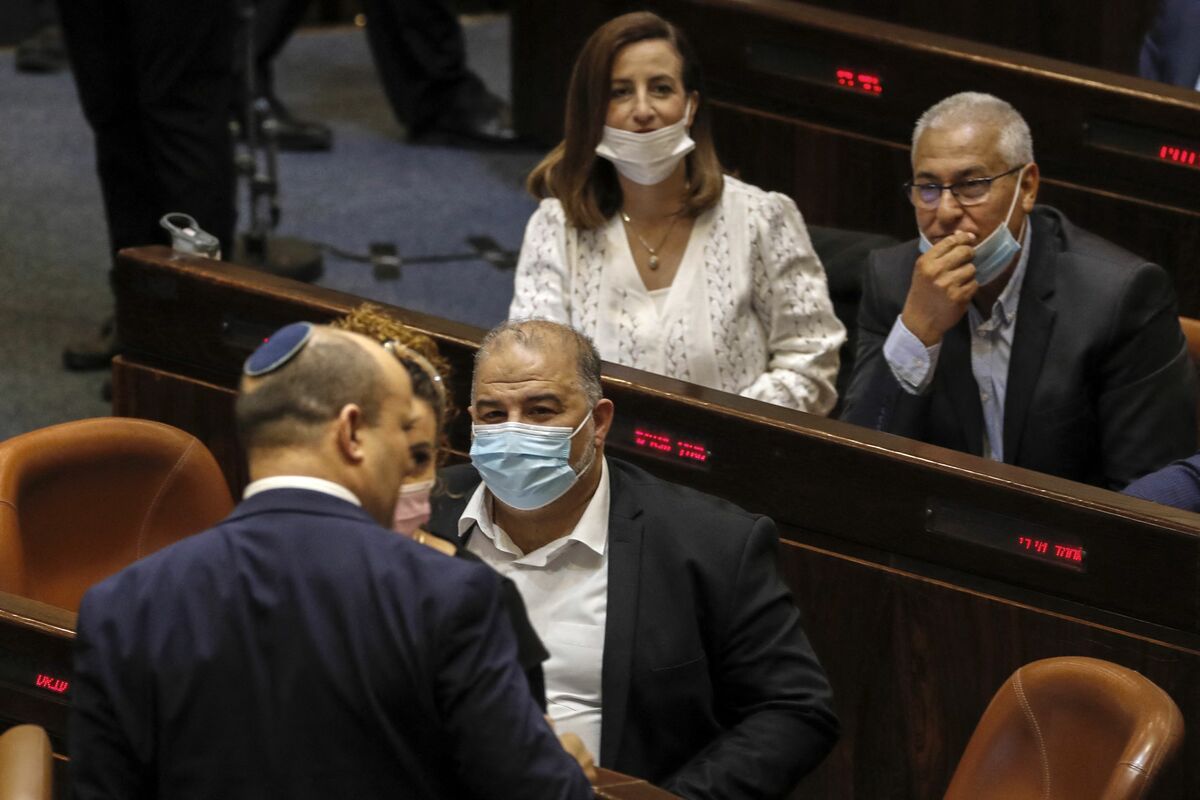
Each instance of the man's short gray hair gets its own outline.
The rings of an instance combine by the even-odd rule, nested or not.
[[[578,382],[590,408],[594,408],[602,397],[601,376],[601,360],[595,345],[588,336],[567,325],[544,319],[522,319],[503,322],[486,334],[475,355],[474,364],[476,376],[482,361],[495,347],[497,342],[509,339],[526,347],[539,349],[549,347],[571,346],[575,349]],[[471,403],[475,402],[475,382],[473,378],[471,392]]]
[[[1011,104],[990,94],[975,92],[962,92],[945,98],[924,112],[915,124],[912,140],[912,157],[916,156],[917,142],[927,129],[953,127],[967,123],[995,127],[999,132],[997,149],[1009,168],[1033,162],[1034,156],[1031,132],[1027,123]]]
[[[335,419],[345,405],[355,404],[361,407],[364,423],[374,425],[381,413],[386,393],[379,367],[368,352],[347,334],[329,330],[321,326],[303,349],[285,365],[261,377],[244,379],[235,404],[236,427],[243,446],[248,450],[304,446],[312,443],[325,425]]]

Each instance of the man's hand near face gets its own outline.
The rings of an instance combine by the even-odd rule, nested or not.
[[[959,231],[944,238],[919,257],[915,263],[911,285],[901,315],[904,326],[927,347],[938,344],[946,332],[961,319],[979,287],[975,279],[975,268],[973,264],[975,234]]]

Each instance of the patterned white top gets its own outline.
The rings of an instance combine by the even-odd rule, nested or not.
[[[833,313],[825,275],[794,201],[782,194],[765,191],[727,176],[719,203],[698,217],[660,315],[640,275],[618,214],[603,227],[592,231],[569,227],[559,200],[544,199],[528,224],[517,267],[510,319],[545,318],[569,324],[593,338],[603,359],[812,413],[827,414],[836,402],[835,381],[845,330]]]

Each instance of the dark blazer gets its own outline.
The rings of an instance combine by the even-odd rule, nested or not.
[[[1125,494],[1193,512],[1200,512],[1200,452],[1187,458],[1173,463],[1164,468],[1143,477],[1126,487]]]
[[[1121,488],[1135,478],[1192,452],[1196,438],[1196,380],[1178,320],[1172,283],[1165,271],[1071,224],[1058,210],[1040,205],[1033,211],[1031,251],[1020,296],[1008,375],[1004,416],[1004,460],[1008,463],[1108,488]],[[970,361],[970,335],[966,316],[945,335],[932,383],[921,397],[903,391],[882,354],[884,343],[905,302],[918,250],[915,241],[871,253],[859,313],[859,353],[843,420],[977,455],[982,454],[983,413]]]
[[[1144,39],[1139,58],[1138,74],[1143,77],[1192,89],[1196,87],[1197,80],[1200,76],[1200,0],[1162,0],[1158,13]]]
[[[447,556],[379,527],[358,507],[323,493],[280,488],[244,500],[222,524],[134,564],[88,591],[80,608],[69,750],[76,800],[95,798],[516,798],[591,798],[587,781],[544,722],[515,658],[514,638],[500,603],[497,575],[483,566]]]
[[[803,631],[798,611],[776,568],[777,533],[773,522],[713,497],[657,479],[630,464],[609,457],[610,491],[608,600],[602,671],[601,765],[648,780],[686,798],[770,798],[783,796],[833,747],[838,731],[829,685]],[[465,464],[443,472],[451,496],[436,499],[429,531],[457,539],[457,522],[480,476]]]

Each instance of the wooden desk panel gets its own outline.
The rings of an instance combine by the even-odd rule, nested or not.
[[[1143,37],[1153,17],[1157,4],[1154,0],[1108,0],[1102,4],[1048,3],[1037,0],[1013,0],[1003,3],[962,3],[951,0],[809,0],[809,4],[915,28],[1126,74],[1135,74]]]
[[[1140,670],[1174,696],[1190,726],[1200,719],[1200,536],[1197,517],[1086,486],[605,363],[604,388],[618,410],[608,450],[661,475],[771,515],[781,524],[781,566],[805,616],[807,629],[830,677],[847,734],[824,765],[805,782],[803,796],[823,798],[931,797],[940,795],[981,711],[1007,676],[1021,663],[1056,655],[1090,655]],[[171,412],[172,421],[222,449],[232,433],[219,430],[211,413],[195,423],[178,415],[173,390],[195,408],[226,403],[246,349],[235,342],[235,331],[336,316],[356,305],[358,298],[276,279],[238,267],[174,255],[163,247],[123,252],[117,275],[119,325],[130,348],[120,368],[145,374],[115,383],[117,406],[151,416]],[[1051,527],[1087,539],[1088,572],[1076,573],[929,532],[926,515],[932,502],[964,502],[976,511]],[[397,310],[437,340],[458,370],[455,396],[464,400],[471,353],[482,331]],[[632,426],[654,426],[705,444],[710,461],[703,467],[655,458],[632,443]],[[1175,768],[1163,776],[1159,797],[1200,797],[1200,737],[1190,737]],[[465,448],[465,421],[461,419],[452,444]],[[153,375],[154,393],[142,392]]]

